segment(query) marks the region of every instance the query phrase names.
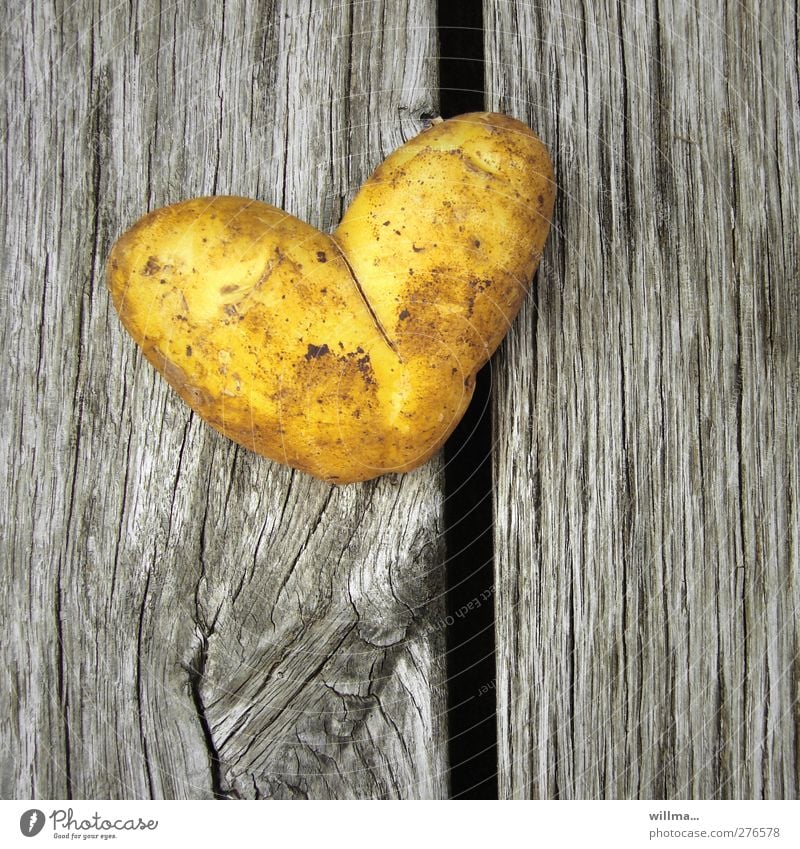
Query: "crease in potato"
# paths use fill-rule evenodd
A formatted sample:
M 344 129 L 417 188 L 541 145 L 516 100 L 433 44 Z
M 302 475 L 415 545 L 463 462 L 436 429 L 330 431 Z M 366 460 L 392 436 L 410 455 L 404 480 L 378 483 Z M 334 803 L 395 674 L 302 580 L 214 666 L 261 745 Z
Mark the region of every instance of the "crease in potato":
M 491 113 L 472 113 L 433 125 L 389 156 L 362 188 L 331 236 L 266 203 L 238 197 L 197 198 L 160 209 L 142 218 L 116 242 L 108 261 L 108 285 L 122 322 L 147 357 L 189 405 L 214 428 L 253 451 L 335 483 L 347 483 L 417 467 L 438 450 L 460 420 L 473 394 L 475 374 L 499 345 L 524 299 L 548 232 L 555 194 L 551 163 L 545 147 L 529 129 L 514 119 Z

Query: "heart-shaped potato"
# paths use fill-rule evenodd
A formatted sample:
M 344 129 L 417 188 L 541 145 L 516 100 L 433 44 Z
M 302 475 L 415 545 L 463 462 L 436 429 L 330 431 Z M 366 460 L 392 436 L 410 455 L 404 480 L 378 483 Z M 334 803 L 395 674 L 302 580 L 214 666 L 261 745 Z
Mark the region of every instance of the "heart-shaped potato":
M 123 323 L 148 358 L 194 410 L 221 433 L 256 452 L 334 483 L 352 482 L 417 467 L 438 450 L 464 413 L 473 393 L 475 375 L 501 341 L 519 309 L 539 259 L 549 226 L 554 199 L 552 167 L 545 147 L 524 124 L 496 113 L 472 113 L 434 124 L 389 156 L 360 190 L 332 237 L 269 205 L 237 196 L 198 198 L 153 211 L 117 240 L 108 262 L 109 288 Z

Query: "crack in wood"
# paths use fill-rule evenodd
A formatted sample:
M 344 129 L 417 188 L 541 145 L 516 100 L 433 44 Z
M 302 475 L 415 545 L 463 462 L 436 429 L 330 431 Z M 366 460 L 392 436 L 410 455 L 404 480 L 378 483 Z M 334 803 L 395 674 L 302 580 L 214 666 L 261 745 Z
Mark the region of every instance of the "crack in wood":
M 66 799 L 73 799 L 70 728 L 69 723 L 69 702 L 66 682 L 62 603 L 61 574 L 61 565 L 59 561 L 59 569 L 57 577 L 55 605 L 56 645 L 58 679 L 59 705 L 63 729 L 65 761 Z
M 495 676 L 494 605 L 485 603 L 462 619 L 455 616 L 458 610 L 493 587 L 494 577 L 492 474 L 489 459 L 492 454 L 492 425 L 489 411 L 490 377 L 487 365 L 477 376 L 474 397 L 466 413 L 445 446 L 446 601 L 450 624 L 447 628 L 448 718 L 449 786 L 451 798 L 497 798 L 497 729 L 494 690 L 478 700 L 474 695 L 483 684 Z M 440 105 L 443 118 L 485 109 L 483 10 L 480 0 L 454 4 L 441 0 L 437 5 L 437 23 L 440 42 Z
M 194 655 L 189 664 L 184 667 L 189 677 L 189 688 L 196 715 L 201 728 L 204 743 L 206 748 L 211 778 L 212 793 L 215 799 L 231 799 L 231 792 L 223 786 L 222 763 L 219 752 L 214 741 L 213 733 L 209 722 L 204 699 L 202 692 L 202 687 L 205 677 L 209 646 L 209 638 L 198 622 L 196 631 L 197 643 Z
M 145 731 L 145 701 L 143 697 L 142 668 L 143 638 L 144 618 L 152 571 L 148 568 L 146 576 L 145 585 L 139 610 L 137 626 L 136 653 L 136 668 L 135 681 L 139 737 L 142 749 L 147 782 L 151 800 L 155 797 L 155 793 L 149 751 Z

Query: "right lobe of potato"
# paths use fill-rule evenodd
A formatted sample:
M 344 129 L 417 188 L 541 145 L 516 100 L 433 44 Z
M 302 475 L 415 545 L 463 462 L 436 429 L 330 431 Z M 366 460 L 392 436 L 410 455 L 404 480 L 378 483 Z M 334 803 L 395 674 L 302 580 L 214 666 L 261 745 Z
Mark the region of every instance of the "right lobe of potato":
M 427 409 L 448 419 L 447 436 L 462 416 L 472 396 L 475 375 L 499 345 L 520 308 L 541 255 L 549 229 L 555 195 L 552 165 L 546 147 L 528 127 L 513 118 L 493 113 L 469 113 L 431 126 L 389 156 L 358 193 L 334 234 L 381 325 L 415 379 L 408 384 L 406 398 L 398 401 L 422 427 Z M 455 406 L 442 412 L 442 399 Z

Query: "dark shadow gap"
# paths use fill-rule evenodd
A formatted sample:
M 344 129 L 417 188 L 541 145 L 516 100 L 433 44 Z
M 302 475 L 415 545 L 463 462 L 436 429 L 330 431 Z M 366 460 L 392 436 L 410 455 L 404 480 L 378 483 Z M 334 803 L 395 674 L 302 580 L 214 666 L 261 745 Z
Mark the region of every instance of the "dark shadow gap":
M 445 446 L 445 512 L 447 557 L 446 570 L 449 785 L 452 799 L 497 799 L 497 722 L 496 718 L 494 612 L 491 386 L 490 366 L 486 366 L 477 376 L 475 394 L 467 413 Z M 459 2 L 438 1 L 437 18 L 440 49 L 440 107 L 443 118 L 484 109 L 484 66 L 482 0 Z

